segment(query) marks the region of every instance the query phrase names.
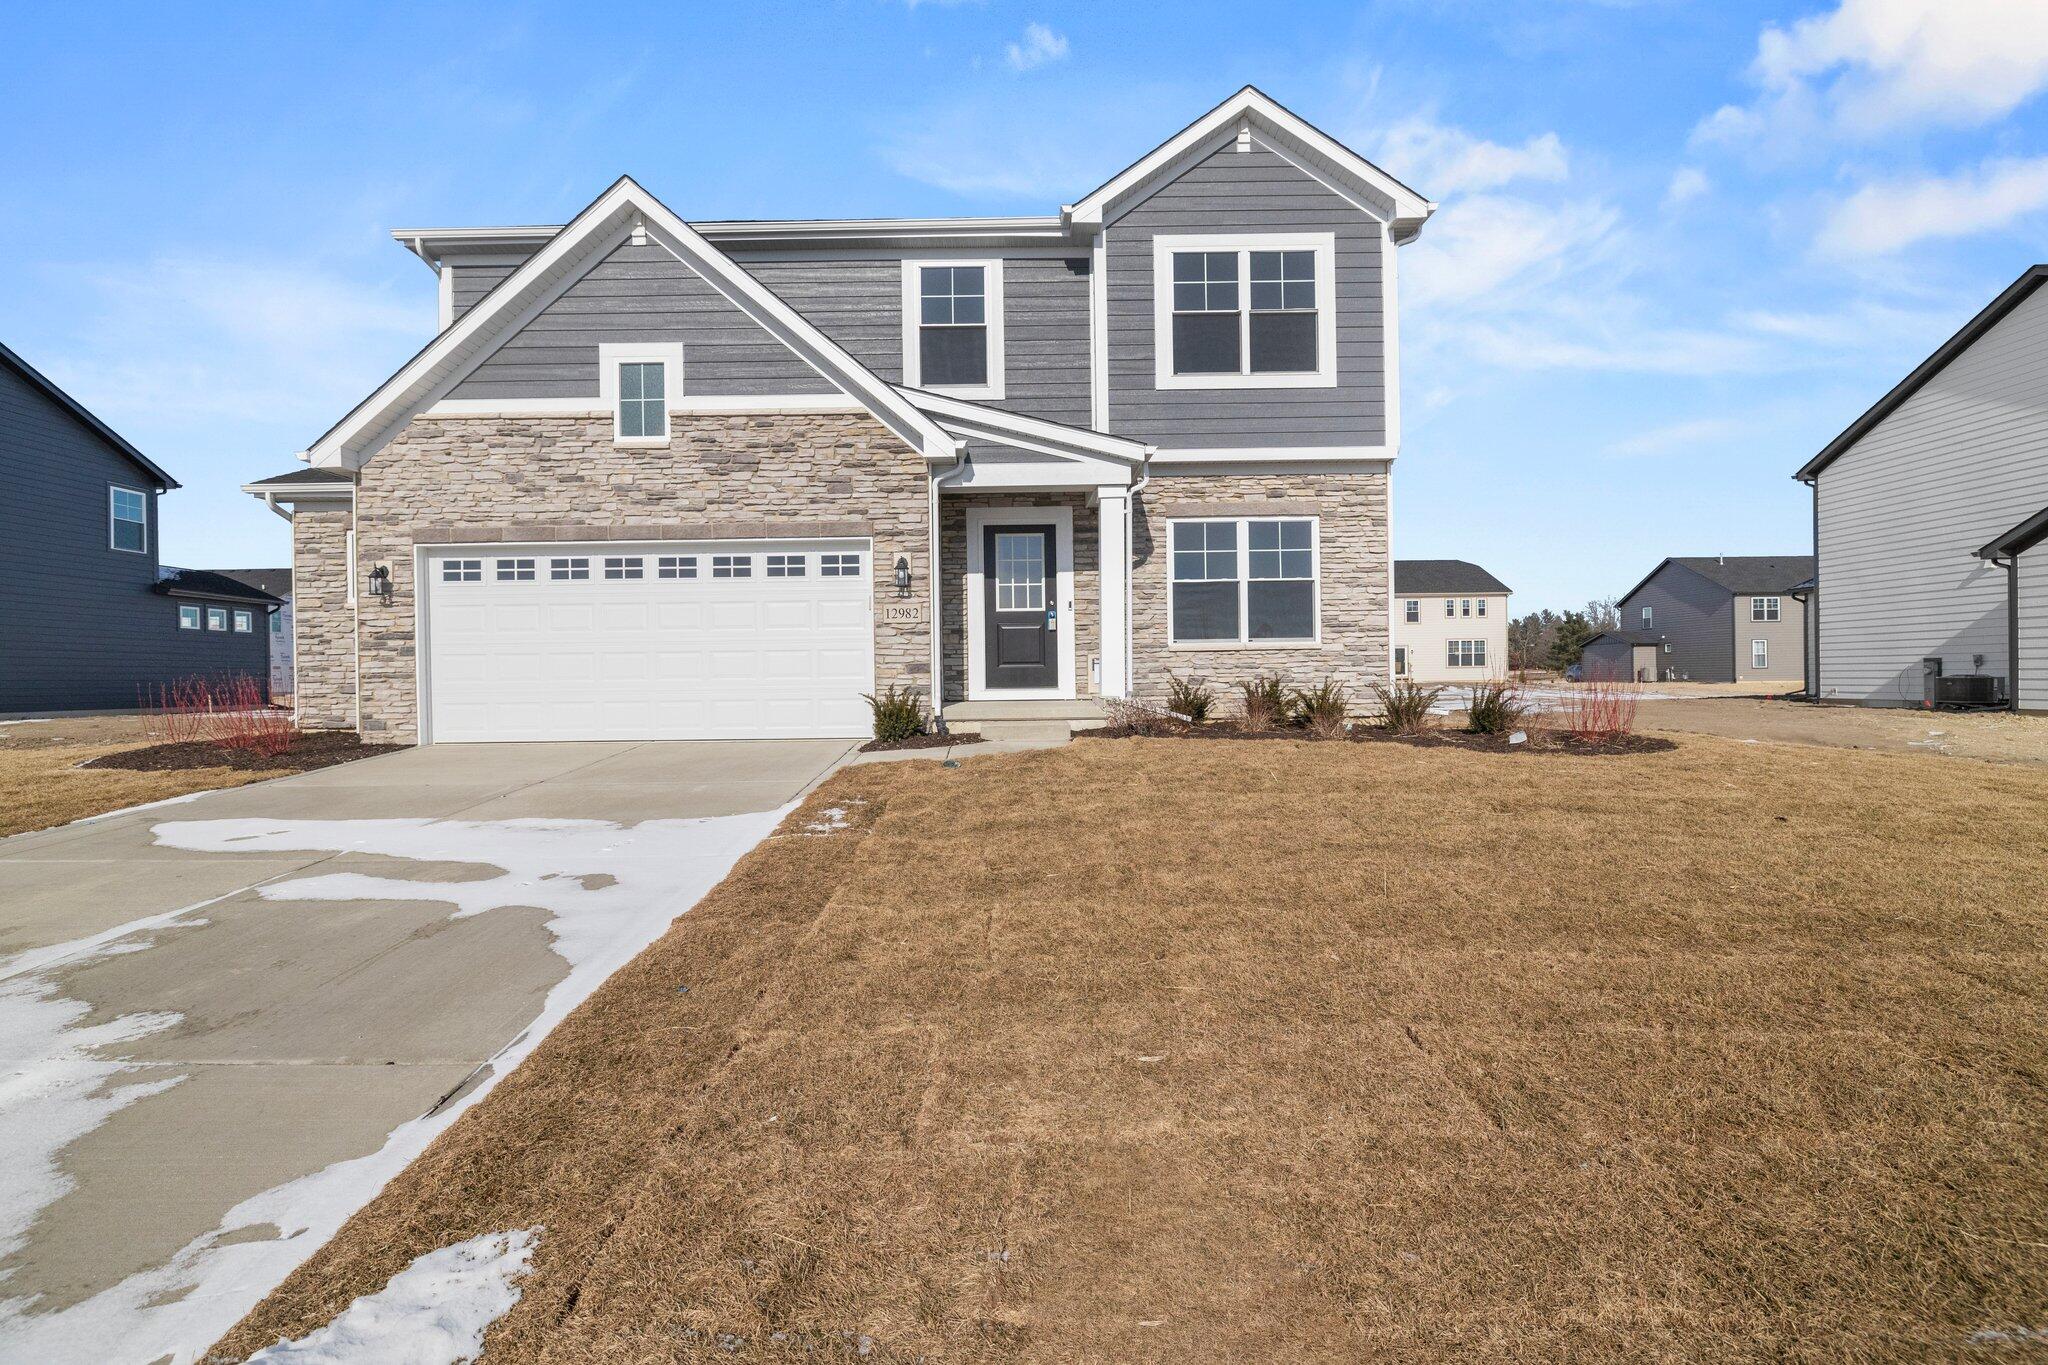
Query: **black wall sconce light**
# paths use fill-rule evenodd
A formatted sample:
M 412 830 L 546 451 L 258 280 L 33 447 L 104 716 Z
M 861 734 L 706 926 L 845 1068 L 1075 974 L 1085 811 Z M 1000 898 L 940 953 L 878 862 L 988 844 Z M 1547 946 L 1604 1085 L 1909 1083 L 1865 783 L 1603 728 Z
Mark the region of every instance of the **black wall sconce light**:
M 378 565 L 371 569 L 368 578 L 368 591 L 373 598 L 388 599 L 392 592 L 391 576 L 388 566 Z
M 910 597 L 912 583 L 910 567 L 906 557 L 899 556 L 894 565 L 894 584 L 897 597 Z

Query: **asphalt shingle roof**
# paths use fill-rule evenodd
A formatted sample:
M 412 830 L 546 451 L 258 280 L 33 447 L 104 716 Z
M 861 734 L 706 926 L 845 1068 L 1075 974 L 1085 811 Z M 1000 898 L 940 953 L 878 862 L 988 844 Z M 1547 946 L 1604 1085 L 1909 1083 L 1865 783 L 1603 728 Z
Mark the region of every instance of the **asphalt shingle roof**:
M 1445 593 L 1504 594 L 1512 590 L 1480 566 L 1467 561 L 1448 559 L 1418 559 L 1414 560 L 1396 560 L 1394 564 L 1394 593 L 1424 595 Z

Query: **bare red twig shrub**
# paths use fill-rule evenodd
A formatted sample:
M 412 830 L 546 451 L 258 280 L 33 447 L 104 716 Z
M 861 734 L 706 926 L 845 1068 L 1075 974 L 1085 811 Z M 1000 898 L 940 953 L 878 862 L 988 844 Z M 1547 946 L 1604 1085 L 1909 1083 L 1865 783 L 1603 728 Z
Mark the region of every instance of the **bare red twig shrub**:
M 160 743 L 210 742 L 227 750 L 244 750 L 272 757 L 287 752 L 296 733 L 290 713 L 269 705 L 261 680 L 246 674 L 212 680 L 193 676 L 137 691 L 146 736 Z
M 1641 688 L 1633 682 L 1602 676 L 1595 676 L 1579 683 L 1567 685 L 1565 700 L 1559 711 L 1563 729 L 1579 738 L 1602 739 L 1633 733 Z

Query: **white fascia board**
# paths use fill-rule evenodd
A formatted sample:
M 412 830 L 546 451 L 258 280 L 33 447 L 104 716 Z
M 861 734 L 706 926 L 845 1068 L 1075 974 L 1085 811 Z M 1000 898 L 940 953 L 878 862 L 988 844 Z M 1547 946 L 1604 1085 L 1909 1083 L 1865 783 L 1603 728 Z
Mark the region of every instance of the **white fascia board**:
M 903 389 L 904 396 L 948 427 L 970 427 L 987 439 L 1106 458 L 1134 464 L 1142 463 L 1155 448 L 1145 443 L 1009 412 L 930 391 Z
M 516 330 L 579 278 L 588 264 L 642 228 L 752 320 L 843 391 L 855 397 L 887 427 L 928 458 L 951 458 L 956 442 L 904 398 L 718 250 L 630 177 L 623 177 L 556 234 L 494 291 L 434 340 L 310 448 L 313 465 L 358 467 L 416 412 L 444 397 L 505 336 Z
M 1081 229 L 1100 228 L 1113 205 L 1192 152 L 1213 142 L 1220 145 L 1233 137 L 1243 124 L 1293 142 L 1298 150 L 1292 161 L 1305 157 L 1321 163 L 1325 172 L 1364 185 L 1393 203 L 1392 220 L 1418 225 L 1435 211 L 1436 205 L 1254 88 L 1247 86 L 1063 212 L 1063 217 Z
M 913 244 L 937 242 L 1047 244 L 1057 245 L 1069 239 L 1066 224 L 1059 215 L 1040 216 L 818 220 L 730 220 L 695 222 L 690 225 L 706 239 L 717 243 L 777 245 L 810 244 Z M 562 226 L 536 226 L 410 228 L 392 229 L 391 237 L 425 259 L 440 251 L 472 251 L 493 247 L 538 249 L 562 231 Z

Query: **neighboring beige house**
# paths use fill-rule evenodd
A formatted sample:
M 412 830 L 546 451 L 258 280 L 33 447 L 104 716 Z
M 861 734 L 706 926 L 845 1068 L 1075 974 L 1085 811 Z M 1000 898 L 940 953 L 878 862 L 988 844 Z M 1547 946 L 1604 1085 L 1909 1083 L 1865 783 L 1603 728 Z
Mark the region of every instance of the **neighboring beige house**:
M 1506 675 L 1510 588 L 1479 566 L 1462 560 L 1399 560 L 1395 561 L 1394 662 L 1396 676 L 1432 684 L 1474 683 Z
M 296 692 L 300 721 L 419 741 L 862 737 L 871 725 L 865 694 L 906 686 L 967 727 L 1024 714 L 1082 724 L 1095 696 L 1162 699 L 1172 673 L 1227 684 L 1263 672 L 1363 689 L 1391 675 L 1389 477 L 1400 442 L 1397 258 L 1436 205 L 1250 87 L 1054 215 L 1007 218 L 689 222 L 625 177 L 563 227 L 400 228 L 393 235 L 438 272 L 440 333 L 312 446 L 306 469 L 247 487 L 293 517 Z

